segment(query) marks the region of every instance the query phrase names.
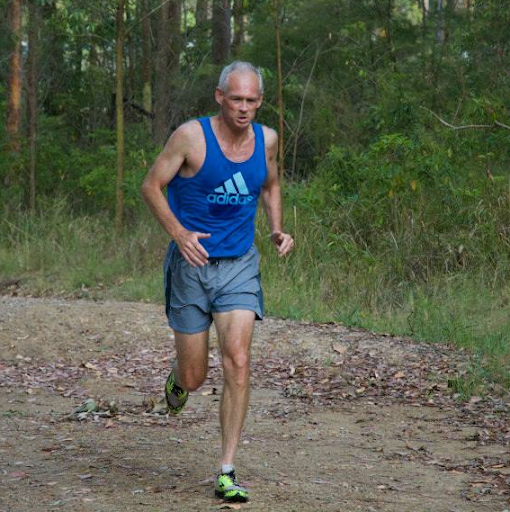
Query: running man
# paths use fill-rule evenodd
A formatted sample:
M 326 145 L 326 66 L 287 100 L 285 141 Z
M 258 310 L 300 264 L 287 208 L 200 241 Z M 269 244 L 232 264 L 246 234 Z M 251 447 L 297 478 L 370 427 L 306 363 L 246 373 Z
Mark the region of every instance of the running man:
M 250 349 L 255 319 L 261 320 L 263 313 L 258 251 L 254 245 L 255 218 L 259 194 L 269 223 L 272 239 L 280 257 L 286 256 L 294 247 L 293 238 L 282 231 L 282 211 L 280 187 L 277 172 L 277 135 L 274 130 L 252 122 L 263 99 L 263 81 L 259 70 L 250 63 L 237 61 L 223 68 L 214 96 L 221 109 L 218 115 L 189 121 L 175 130 L 147 175 L 142 188 L 143 196 L 156 218 L 172 239 L 164 264 L 166 311 L 170 325 L 174 331 L 177 357 L 167 381 L 165 391 L 170 412 L 179 413 L 186 404 L 189 392 L 198 389 L 207 376 L 209 330 L 213 320 L 217 330 L 224 374 L 224 384 L 220 407 L 220 421 L 222 437 L 221 469 L 215 484 L 216 495 L 227 501 L 248 502 L 248 490 L 238 485 L 235 474 L 234 461 L 249 401 Z M 161 190 L 166 186 L 168 201 Z

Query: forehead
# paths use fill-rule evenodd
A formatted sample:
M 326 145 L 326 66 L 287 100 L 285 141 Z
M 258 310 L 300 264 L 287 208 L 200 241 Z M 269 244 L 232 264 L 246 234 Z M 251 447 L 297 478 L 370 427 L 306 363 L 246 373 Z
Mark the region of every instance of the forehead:
M 250 71 L 235 71 L 228 77 L 226 93 L 230 95 L 241 95 L 260 96 L 260 91 L 258 78 L 256 74 Z

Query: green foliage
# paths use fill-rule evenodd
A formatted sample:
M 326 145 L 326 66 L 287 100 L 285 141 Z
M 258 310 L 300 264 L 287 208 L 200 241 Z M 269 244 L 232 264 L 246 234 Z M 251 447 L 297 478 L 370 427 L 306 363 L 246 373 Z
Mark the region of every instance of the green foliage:
M 297 241 L 297 252 L 287 261 L 277 259 L 262 220 L 258 227 L 269 313 L 290 317 L 327 320 L 410 335 L 423 340 L 452 342 L 477 354 L 477 363 L 450 384 L 465 395 L 478 390 L 479 384 L 491 379 L 508 386 L 510 359 L 508 334 L 510 258 L 509 131 L 503 128 L 454 130 L 443 125 L 432 112 L 454 125 L 510 123 L 507 99 L 510 95 L 510 33 L 507 29 L 510 5 L 499 0 L 474 0 L 472 10 L 450 9 L 448 1 L 441 16 L 434 8 L 424 20 L 417 1 L 395 0 L 390 13 L 374 0 L 287 0 L 282 11 L 283 90 L 285 107 L 286 220 Z M 13 185 L 0 188 L 0 204 L 7 205 L 0 229 L 0 274 L 25 276 L 35 293 L 56 293 L 158 300 L 159 266 L 167 239 L 143 210 L 138 187 L 160 149 L 153 145 L 146 120 L 133 105 L 142 105 L 142 35 L 137 2 L 127 2 L 125 69 L 126 133 L 125 199 L 130 236 L 116 238 L 110 225 L 115 201 L 116 134 L 114 130 L 115 2 L 43 1 L 38 92 L 40 107 L 37 164 L 38 211 L 29 216 L 25 211 L 28 167 L 28 142 L 23 138 L 21 155 L 7 154 L 5 126 L 0 124 L 0 183 L 13 171 Z M 171 69 L 169 131 L 187 119 L 217 112 L 213 94 L 220 68 L 211 62 L 209 22 L 197 28 L 193 11 L 186 2 L 178 66 Z M 235 55 L 261 66 L 266 84 L 265 100 L 258 120 L 273 127 L 277 126 L 274 3 L 266 0 L 245 2 L 247 39 Z M 0 116 L 5 117 L 10 40 L 6 15 L 0 20 Z M 151 49 L 156 60 L 157 12 L 151 16 Z M 6 14 L 8 1 L 0 0 L 0 14 Z

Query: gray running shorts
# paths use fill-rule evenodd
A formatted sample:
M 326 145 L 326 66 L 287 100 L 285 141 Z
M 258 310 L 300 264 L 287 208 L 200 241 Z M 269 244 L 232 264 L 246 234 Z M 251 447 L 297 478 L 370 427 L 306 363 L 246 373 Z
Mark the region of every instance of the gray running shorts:
M 168 249 L 164 264 L 164 278 L 166 305 L 166 312 L 170 326 L 176 331 L 187 334 L 193 334 L 208 330 L 212 322 L 212 313 L 236 310 L 247 310 L 254 311 L 258 320 L 263 318 L 263 299 L 260 281 L 259 256 L 257 248 L 253 245 L 246 254 L 238 258 L 213 258 L 203 267 L 193 267 L 186 262 L 175 243 L 171 242 Z

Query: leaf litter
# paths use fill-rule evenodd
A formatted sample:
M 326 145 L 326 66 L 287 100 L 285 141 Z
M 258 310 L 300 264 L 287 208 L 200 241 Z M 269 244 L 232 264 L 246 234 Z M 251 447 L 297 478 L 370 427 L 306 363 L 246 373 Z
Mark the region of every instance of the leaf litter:
M 287 414 L 310 405 L 326 408 L 359 402 L 383 404 L 397 403 L 420 407 L 434 407 L 451 411 L 456 420 L 477 429 L 471 440 L 478 446 L 500 445 L 507 448 L 510 443 L 510 404 L 507 394 L 497 393 L 473 397 L 467 402 L 459 402 L 459 395 L 450 383 L 464 373 L 469 365 L 467 354 L 443 345 L 427 345 L 359 330 L 348 330 L 341 326 L 302 323 L 307 334 L 332 339 L 331 343 L 312 351 L 295 351 L 291 359 L 285 350 L 281 350 L 283 321 L 269 338 L 264 356 L 253 360 L 253 383 L 254 387 L 276 389 L 287 401 L 285 406 L 270 412 L 274 418 L 284 420 Z M 30 395 L 42 390 L 81 402 L 67 415 L 62 416 L 61 421 L 72 420 L 102 422 L 107 429 L 122 423 L 141 423 L 148 426 L 167 422 L 167 407 L 161 392 L 173 355 L 166 349 L 132 347 L 120 353 L 110 351 L 80 361 L 73 357 L 58 357 L 50 361 L 17 354 L 13 359 L 0 361 L 0 388 L 23 389 Z M 465 463 L 459 464 L 445 457 L 439 458 L 427 451 L 426 446 L 407 442 L 407 451 L 384 456 L 410 460 L 420 460 L 444 471 L 471 474 L 475 478 L 465 496 L 470 501 L 484 500 L 488 494 L 510 496 L 510 466 L 508 456 L 474 458 Z M 138 405 L 114 402 L 104 398 L 87 396 L 81 381 L 90 377 L 117 383 L 144 396 L 144 402 Z M 214 398 L 221 383 L 221 361 L 217 348 L 212 348 L 209 359 L 210 373 L 201 395 Z M 25 474 L 13 472 L 11 478 L 25 478 Z M 93 476 L 85 473 L 86 480 Z

